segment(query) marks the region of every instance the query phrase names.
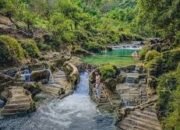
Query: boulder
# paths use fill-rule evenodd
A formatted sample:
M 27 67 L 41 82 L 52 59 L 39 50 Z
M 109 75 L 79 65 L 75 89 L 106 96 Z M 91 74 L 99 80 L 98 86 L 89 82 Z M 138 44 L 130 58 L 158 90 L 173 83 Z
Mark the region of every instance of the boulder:
M 67 77 L 67 78 L 72 85 L 74 85 L 78 83 L 79 81 L 79 72 L 76 66 L 75 67 L 72 63 L 68 62 L 65 62 L 63 66 L 64 72 L 66 73 Z
M 116 86 L 117 82 L 116 80 L 117 79 L 109 78 L 105 80 L 104 83 L 107 88 L 112 92 L 114 92 L 116 90 Z
M 36 71 L 32 72 L 31 77 L 31 81 L 36 81 L 36 82 L 44 80 L 48 80 L 48 82 L 51 74 L 52 73 L 48 70 L 39 70 L 41 71 Z

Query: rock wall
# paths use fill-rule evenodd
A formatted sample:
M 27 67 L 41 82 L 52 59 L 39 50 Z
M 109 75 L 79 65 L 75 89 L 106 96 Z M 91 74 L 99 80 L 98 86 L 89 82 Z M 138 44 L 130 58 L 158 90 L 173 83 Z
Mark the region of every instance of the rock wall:
M 65 62 L 63 66 L 63 69 L 67 77 L 67 79 L 69 82 L 70 83 L 69 86 L 71 89 L 75 89 L 76 84 L 79 82 L 80 77 L 79 76 L 79 72 L 76 66 L 69 62 Z

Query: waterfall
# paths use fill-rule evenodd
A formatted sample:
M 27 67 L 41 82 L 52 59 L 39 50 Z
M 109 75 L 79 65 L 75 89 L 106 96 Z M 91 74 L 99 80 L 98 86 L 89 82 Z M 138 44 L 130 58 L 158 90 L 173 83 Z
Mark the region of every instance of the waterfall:
M 48 70 L 50 74 L 48 83 L 51 84 L 55 83 L 54 82 L 54 78 L 52 74 L 52 71 L 50 69 L 46 69 Z

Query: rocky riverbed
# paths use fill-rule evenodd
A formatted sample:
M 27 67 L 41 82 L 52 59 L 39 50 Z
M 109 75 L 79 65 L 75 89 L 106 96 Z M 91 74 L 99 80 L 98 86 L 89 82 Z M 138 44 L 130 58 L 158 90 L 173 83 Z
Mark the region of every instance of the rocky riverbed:
M 57 130 L 61 129 L 62 130 L 114 130 L 115 128 L 114 124 L 115 122 L 113 115 L 110 114 L 105 112 L 101 112 L 96 108 L 96 104 L 93 102 L 91 100 L 88 93 L 89 87 L 88 73 L 82 73 L 80 77 L 80 82 L 77 86 L 77 88 L 73 95 L 71 95 L 61 100 L 61 99 L 56 98 L 50 99 L 41 104 L 39 108 L 37 108 L 37 111 L 28 115 L 20 117 L 16 117 L 6 118 L 0 120 L 0 129 L 7 130 L 13 129 L 16 130 L 51 130 L 49 129 Z

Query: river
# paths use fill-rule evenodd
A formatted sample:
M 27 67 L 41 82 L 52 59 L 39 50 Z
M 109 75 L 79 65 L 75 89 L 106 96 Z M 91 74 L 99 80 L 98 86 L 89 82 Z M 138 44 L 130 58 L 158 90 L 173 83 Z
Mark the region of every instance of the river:
M 76 91 L 71 95 L 63 99 L 56 99 L 58 98 L 51 99 L 45 102 L 38 107 L 36 112 L 20 117 L 15 117 L 0 119 L 0 130 L 114 130 L 116 129 L 114 125 L 114 119 L 112 115 L 108 113 L 103 112 L 103 113 L 98 110 L 95 103 L 91 101 L 91 100 L 88 93 L 89 92 L 88 73 L 85 72 L 80 74 L 80 82 L 77 87 Z

